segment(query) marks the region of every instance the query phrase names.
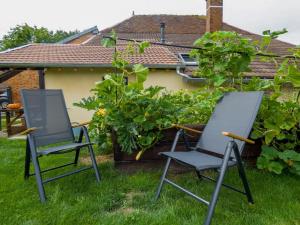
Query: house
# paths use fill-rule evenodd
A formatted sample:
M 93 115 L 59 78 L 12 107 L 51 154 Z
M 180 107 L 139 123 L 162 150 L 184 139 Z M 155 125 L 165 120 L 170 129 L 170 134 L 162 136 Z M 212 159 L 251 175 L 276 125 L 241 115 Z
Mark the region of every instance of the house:
M 192 46 L 193 42 L 206 32 L 211 32 L 219 30 L 231 31 L 235 31 L 248 38 L 255 40 L 262 38 L 258 35 L 238 28 L 223 22 L 223 0 L 207 0 L 207 16 L 189 15 L 134 15 L 128 19 L 123 21 L 112 27 L 95 32 L 96 29 L 90 29 L 88 33 L 78 34 L 56 44 L 32 44 L 8 51 L 0 53 L 0 68 L 12 70 L 23 70 L 29 68 L 34 69 L 39 71 L 39 83 L 41 88 L 63 89 L 71 119 L 73 121 L 81 121 L 88 120 L 92 114 L 73 106 L 73 102 L 78 102 L 82 97 L 86 97 L 90 95 L 89 90 L 93 87 L 95 82 L 101 80 L 105 74 L 112 71 L 112 56 L 114 49 L 100 46 L 101 39 L 106 36 L 114 29 L 117 33 L 119 38 L 142 40 L 188 46 Z M 170 90 L 187 89 L 194 89 L 199 87 L 200 78 L 193 78 L 188 75 L 189 62 L 185 61 L 185 54 L 190 50 L 182 47 L 171 47 L 153 45 L 146 50 L 144 55 L 138 56 L 133 56 L 129 59 L 132 64 L 137 63 L 142 63 L 150 68 L 150 73 L 149 78 L 146 82 L 146 85 L 158 85 L 163 86 Z M 272 78 L 275 72 L 274 65 L 271 63 L 256 61 L 251 65 L 253 72 L 246 75 L 251 76 L 256 74 L 265 78 Z M 270 50 L 280 55 L 285 55 L 289 53 L 288 49 L 295 46 L 285 42 L 275 40 L 271 43 Z M 119 41 L 117 43 L 118 48 L 122 49 L 127 42 Z
M 22 89 L 44 88 L 43 77 L 43 70 L 34 70 L 30 67 L 21 68 L 17 67 L 16 69 L 13 67 L 5 68 L 1 70 L 0 66 L 0 87 L 11 87 L 12 93 L 12 102 L 21 102 L 20 91 Z M 62 44 L 82 44 L 90 38 L 99 33 L 99 29 L 95 26 L 74 35 L 63 40 L 58 43 Z M 10 52 L 12 50 L 7 50 L 2 53 Z M 20 47 L 23 48 L 28 45 L 26 45 Z M 14 51 L 15 51 L 20 48 L 15 48 Z

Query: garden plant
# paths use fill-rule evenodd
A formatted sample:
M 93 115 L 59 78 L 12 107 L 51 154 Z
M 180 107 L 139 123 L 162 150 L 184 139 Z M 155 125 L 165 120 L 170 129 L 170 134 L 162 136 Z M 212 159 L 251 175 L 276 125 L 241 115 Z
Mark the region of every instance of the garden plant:
M 117 134 L 117 139 L 123 151 L 129 154 L 139 151 L 139 158 L 143 152 L 151 147 L 162 138 L 162 130 L 170 128 L 175 124 L 205 124 L 210 116 L 216 102 L 224 92 L 233 91 L 265 91 L 266 93 L 258 116 L 253 129 L 251 137 L 263 142 L 262 152 L 257 162 L 258 168 L 279 174 L 283 171 L 288 171 L 300 175 L 300 107 L 299 102 L 300 90 L 300 71 L 299 60 L 300 52 L 299 48 L 291 49 L 291 55 L 280 57 L 269 51 L 271 41 L 287 31 L 283 30 L 278 32 L 264 31 L 261 41 L 252 41 L 234 32 L 221 31 L 212 33 L 207 33 L 195 42 L 195 49 L 190 52 L 190 56 L 196 59 L 199 67 L 194 71 L 193 76 L 206 78 L 206 83 L 196 91 L 187 91 L 183 90 L 171 92 L 162 87 L 155 86 L 145 88 L 144 84 L 149 73 L 149 69 L 140 64 L 130 65 L 129 55 L 143 54 L 149 46 L 148 42 L 139 42 L 129 43 L 126 48 L 120 49 L 116 46 L 117 37 L 114 32 L 110 38 L 104 39 L 102 45 L 116 48 L 113 64 L 115 72 L 106 75 L 103 81 L 98 82 L 92 91 L 92 95 L 75 105 L 95 111 L 90 128 L 91 132 L 100 144 L 100 149 L 107 149 L 110 144 L 110 136 L 113 131 Z M 273 62 L 278 69 L 273 80 L 259 78 L 259 74 L 249 77 L 248 73 L 252 72 L 250 67 L 252 60 L 261 60 Z M 128 79 L 133 81 L 127 84 Z

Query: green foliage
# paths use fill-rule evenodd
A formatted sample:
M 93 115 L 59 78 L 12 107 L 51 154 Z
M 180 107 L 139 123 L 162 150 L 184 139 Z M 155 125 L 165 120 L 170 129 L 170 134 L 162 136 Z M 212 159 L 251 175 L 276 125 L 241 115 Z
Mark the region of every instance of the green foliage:
M 253 42 L 235 33 L 229 32 L 223 32 L 207 33 L 195 42 L 195 46 L 202 48 L 191 51 L 191 56 L 197 59 L 199 63 L 199 67 L 194 75 L 208 78 L 208 84 L 214 91 L 222 89 L 224 91 L 267 91 L 264 98 L 251 135 L 252 139 L 262 139 L 265 146 L 262 154 L 257 163 L 258 168 L 267 170 L 278 174 L 287 169 L 291 172 L 299 174 L 297 160 L 300 154 L 300 107 L 299 103 L 300 93 L 300 76 L 299 51 L 299 47 L 291 51 L 295 58 L 288 58 L 282 61 L 278 61 L 272 57 L 273 53 L 269 52 L 270 41 L 287 32 L 284 28 L 282 31 L 265 31 L 261 40 Z M 270 57 L 259 57 L 264 61 L 272 61 L 278 66 L 278 70 L 273 80 L 264 80 L 257 77 L 250 79 L 247 83 L 243 82 L 244 74 L 250 71 L 249 66 L 258 53 L 264 53 Z M 283 86 L 291 85 L 295 92 L 295 97 L 287 99 L 283 96 Z M 281 159 L 285 154 L 289 154 L 289 161 Z M 295 162 L 293 166 L 289 165 L 291 161 Z
M 259 45 L 260 47 L 260 51 L 265 52 L 267 52 L 272 40 L 278 38 L 279 36 L 284 34 L 288 32 L 287 29 L 284 28 L 284 29 L 277 31 L 273 31 L 269 30 L 263 31 L 263 36 L 261 41 Z
M 261 169 L 265 169 L 271 172 L 273 172 L 277 174 L 281 174 L 285 168 L 286 169 L 287 169 L 292 173 L 300 175 L 300 154 L 292 150 L 288 150 L 281 152 L 274 148 L 275 147 L 263 146 L 261 155 L 258 160 L 258 168 Z
M 104 148 L 108 146 L 109 133 L 116 133 L 118 143 L 124 152 L 131 153 L 138 150 L 144 151 L 159 141 L 162 136 L 162 130 L 169 128 L 175 123 L 205 123 L 209 117 L 217 99 L 221 96 L 221 92 L 210 93 L 205 91 L 189 93 L 185 91 L 181 91 L 173 93 L 167 92 L 165 88 L 156 86 L 144 88 L 144 83 L 149 75 L 149 69 L 140 64 L 131 65 L 127 59 L 128 55 L 143 53 L 150 44 L 146 42 L 130 44 L 127 47 L 115 52 L 112 65 L 118 70 L 118 72 L 106 75 L 103 81 L 98 82 L 93 90 L 93 96 L 85 99 L 75 105 L 86 109 L 95 111 L 90 129 L 94 137 L 96 137 L 99 143 L 107 143 L 99 147 Z M 107 47 L 113 47 L 116 42 L 116 35 L 113 31 L 111 38 L 106 38 L 102 43 Z M 133 81 L 127 85 L 124 81 L 126 77 Z
M 158 141 L 161 137 L 161 131 L 170 127 L 175 123 L 205 123 L 209 117 L 214 106 L 221 93 L 194 92 L 190 93 L 182 91 L 173 93 L 168 93 L 164 88 L 156 86 L 155 87 L 143 88 L 143 84 L 147 75 L 147 70 L 141 65 L 134 65 L 136 80 L 128 85 L 124 84 L 124 78 L 123 74 L 113 74 L 105 76 L 105 80 L 98 83 L 93 90 L 94 96 L 83 100 L 75 105 L 88 109 L 96 111 L 93 117 L 93 121 L 91 125 L 91 131 L 98 139 L 99 143 L 107 142 L 107 138 L 111 137 L 107 133 L 114 131 L 117 134 L 118 142 L 124 152 L 131 153 L 137 150 L 146 150 Z M 101 147 L 105 148 L 107 144 Z
M 207 86 L 197 91 L 187 91 L 167 92 L 163 87 L 156 87 L 144 88 L 143 84 L 147 78 L 149 69 L 139 64 L 131 66 L 127 59 L 128 55 L 142 54 L 149 43 L 131 43 L 122 51 L 115 51 L 113 66 L 117 69 L 117 73 L 107 75 L 104 81 L 98 83 L 93 91 L 95 95 L 84 100 L 78 105 L 87 109 L 96 111 L 93 119 L 92 130 L 102 140 L 109 137 L 108 133 L 113 130 L 117 133 L 118 141 L 124 151 L 130 153 L 138 149 L 143 151 L 149 148 L 161 138 L 161 130 L 171 127 L 173 123 L 183 124 L 206 123 L 211 114 L 217 100 L 226 91 L 266 91 L 260 110 L 251 135 L 252 139 L 261 139 L 264 145 L 263 151 L 257 163 L 258 168 L 263 169 L 279 174 L 285 170 L 299 174 L 300 126 L 300 107 L 299 102 L 300 90 L 300 72 L 298 56 L 299 48 L 292 50 L 293 58 L 288 58 L 282 62 L 277 62 L 275 58 L 268 57 L 268 61 L 274 61 L 278 67 L 278 71 L 275 75 L 274 80 L 266 80 L 255 77 L 244 82 L 244 74 L 250 71 L 250 64 L 258 52 L 272 56 L 272 53 L 268 52 L 268 47 L 273 39 L 286 32 L 286 30 L 273 32 L 265 31 L 262 40 L 253 42 L 233 32 L 223 32 L 207 33 L 195 42 L 195 46 L 201 48 L 191 51 L 190 55 L 198 60 L 199 66 L 194 75 L 207 78 Z M 294 98 L 285 98 L 283 94 L 283 86 L 288 85 L 292 86 L 296 92 Z M 104 46 L 113 47 L 116 43 L 116 34 L 112 32 L 112 38 L 103 41 Z M 125 85 L 124 78 L 134 76 L 133 82 Z M 264 62 L 267 58 L 261 58 Z
M 181 90 L 164 97 L 166 97 L 173 107 L 176 107 L 176 113 L 172 115 L 176 118 L 176 124 L 206 124 L 213 110 L 218 99 L 223 95 L 223 91 L 221 90 L 208 91 L 207 89 L 198 89 L 200 90 L 193 91 Z
M 25 24 L 23 25 L 18 25 L 15 27 L 11 28 L 8 34 L 4 35 L 2 39 L 1 41 L 0 39 L 0 50 L 4 50 L 21 46 L 26 44 L 33 43 L 55 43 L 65 38 L 74 34 L 78 33 L 78 31 L 72 31 L 68 32 L 60 30 L 55 31 L 49 31 L 47 28 L 34 26 L 33 27 L 28 25 L 29 24 Z
M 110 35 L 110 37 L 106 37 L 101 40 L 101 45 L 108 48 L 109 47 L 114 47 L 116 46 L 117 36 L 115 31 L 113 30 Z
M 207 78 L 210 86 L 218 87 L 223 85 L 226 82 L 233 86 L 237 83 L 240 83 L 240 80 L 245 72 L 250 72 L 250 67 L 249 67 L 251 60 L 255 53 L 255 47 L 250 40 L 242 37 L 238 34 L 234 32 L 230 32 L 220 31 L 221 32 L 208 33 L 204 34 L 201 38 L 195 41 L 194 45 L 202 49 L 196 49 L 191 51 L 190 55 L 197 60 L 199 66 L 197 70 L 194 75 L 198 77 L 203 77 Z
M 279 174 L 284 170 L 288 170 L 293 173 L 299 174 L 299 164 L 298 160 L 300 156 L 300 106 L 299 102 L 300 90 L 300 72 L 299 61 L 296 57 L 298 49 L 291 50 L 296 58 L 293 58 L 286 59 L 279 64 L 277 73 L 274 78 L 273 84 L 271 90 L 271 94 L 265 98 L 262 105 L 251 136 L 256 139 L 262 138 L 264 143 L 270 147 L 264 147 L 262 154 L 258 160 L 257 164 L 259 168 L 268 170 L 275 173 Z M 287 85 L 291 86 L 295 93 L 291 98 L 284 99 L 282 87 Z M 265 33 L 266 37 L 273 38 L 282 33 L 285 33 L 285 31 L 272 33 L 268 32 Z M 290 157 L 288 160 L 283 158 L 286 154 Z M 271 154 L 274 157 L 270 157 Z

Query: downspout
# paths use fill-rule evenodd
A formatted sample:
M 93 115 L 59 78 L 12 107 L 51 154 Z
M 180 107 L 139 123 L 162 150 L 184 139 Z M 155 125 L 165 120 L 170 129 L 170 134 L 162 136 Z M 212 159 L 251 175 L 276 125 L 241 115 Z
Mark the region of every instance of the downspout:
M 186 67 L 178 66 L 176 68 L 176 73 L 180 76 L 181 76 L 184 82 L 191 82 L 200 83 L 204 83 L 206 82 L 206 78 L 192 77 L 187 74 L 183 73 L 182 70 L 183 69 Z

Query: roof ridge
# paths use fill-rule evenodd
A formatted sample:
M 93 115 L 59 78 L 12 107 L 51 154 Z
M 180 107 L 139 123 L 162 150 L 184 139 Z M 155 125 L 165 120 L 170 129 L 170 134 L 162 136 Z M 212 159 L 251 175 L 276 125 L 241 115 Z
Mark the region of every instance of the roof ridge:
M 127 18 L 128 19 L 122 20 L 122 21 L 115 24 L 109 27 L 103 29 L 99 31 L 100 35 L 103 31 L 110 30 L 110 32 L 112 28 L 117 26 L 125 22 L 126 21 L 130 20 L 133 16 L 134 18 L 134 15 Z
M 99 30 L 97 26 L 93 26 L 93 27 L 86 29 L 76 34 L 70 36 L 56 43 L 65 44 L 78 38 L 82 36 L 91 32 L 96 31 L 98 34 L 99 32 Z
M 11 52 L 17 50 L 28 47 L 32 45 L 34 45 L 34 43 L 30 43 L 28 44 L 27 44 L 13 48 L 8 49 L 3 51 L 0 51 L 0 54 Z
M 192 15 L 184 14 L 180 15 L 182 14 L 136 14 L 131 16 L 126 19 L 122 20 L 122 21 L 115 24 L 111 26 L 106 28 L 99 31 L 99 33 L 108 32 L 109 30 L 109 32 L 115 27 L 116 27 L 121 24 L 135 17 L 148 16 L 146 17 L 165 16 L 182 16 L 182 17 L 186 16 L 195 17 L 199 17 L 201 19 L 206 19 L 206 16 L 204 15 L 190 14 Z

